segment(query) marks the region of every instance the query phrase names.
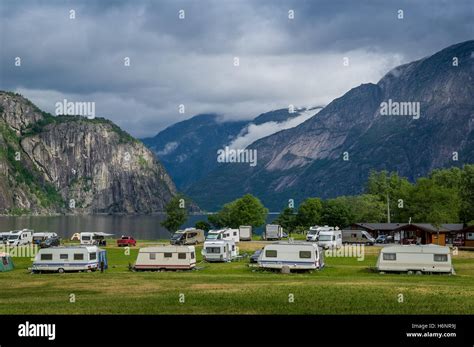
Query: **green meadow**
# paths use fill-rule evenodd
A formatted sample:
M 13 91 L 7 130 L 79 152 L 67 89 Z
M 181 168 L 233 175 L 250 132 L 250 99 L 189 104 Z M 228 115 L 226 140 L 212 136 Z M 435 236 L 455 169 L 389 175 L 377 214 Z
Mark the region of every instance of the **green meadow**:
M 134 264 L 139 247 L 131 249 L 129 256 L 122 247 L 107 246 L 109 269 L 103 273 L 31 274 L 28 270 L 32 263 L 29 258 L 14 258 L 15 271 L 0 273 L 0 314 L 474 314 L 474 252 L 460 251 L 453 259 L 456 275 L 430 275 L 378 274 L 371 270 L 375 265 L 380 247 L 366 247 L 365 259 L 327 257 L 324 270 L 305 273 L 282 274 L 249 267 L 247 259 L 229 263 L 203 263 L 200 254 L 201 247 L 197 249 L 198 270 L 174 272 L 132 272 L 128 270 L 129 263 Z M 259 242 L 241 242 L 240 253 L 252 254 L 254 250 L 263 247 Z M 138 246 L 143 246 L 152 242 L 141 241 Z

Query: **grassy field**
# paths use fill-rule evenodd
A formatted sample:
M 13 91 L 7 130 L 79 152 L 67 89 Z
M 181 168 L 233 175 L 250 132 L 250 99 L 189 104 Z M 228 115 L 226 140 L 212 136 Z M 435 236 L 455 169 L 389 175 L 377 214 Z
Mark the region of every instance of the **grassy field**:
M 459 314 L 474 314 L 474 252 L 462 252 L 452 258 L 457 276 L 439 275 L 418 275 L 380 274 L 372 272 L 368 269 L 374 266 L 380 247 L 366 247 L 365 261 L 359 261 L 355 258 L 326 258 L 326 267 L 322 270 L 309 273 L 294 273 L 287 275 L 259 270 L 248 266 L 247 259 L 238 262 L 208 264 L 201 261 L 200 250 L 198 246 L 198 271 L 184 272 L 130 272 L 127 265 L 135 261 L 138 249 L 132 249 L 130 255 L 125 255 L 124 249 L 109 245 L 108 249 L 109 270 L 103 273 L 31 274 L 26 269 L 31 266 L 30 258 L 14 258 L 16 270 L 0 274 L 0 314 L 227 314 Z M 261 248 L 261 242 L 240 243 L 241 254 Z M 75 302 L 70 302 L 71 294 L 75 295 Z M 180 302 L 180 294 L 184 294 L 184 302 Z M 142 241 L 139 246 L 151 243 Z M 404 301 L 399 302 L 401 293 Z

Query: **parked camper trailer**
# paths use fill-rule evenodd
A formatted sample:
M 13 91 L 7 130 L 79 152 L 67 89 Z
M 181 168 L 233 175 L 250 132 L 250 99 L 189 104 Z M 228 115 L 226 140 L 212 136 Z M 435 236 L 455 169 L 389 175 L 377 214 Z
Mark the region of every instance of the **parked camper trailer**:
M 267 224 L 265 230 L 265 240 L 280 240 L 283 236 L 283 229 L 280 225 L 274 224 Z
M 373 245 L 375 244 L 375 240 L 367 231 L 363 230 L 342 230 L 342 243 L 360 244 Z
M 205 238 L 203 230 L 194 228 L 188 228 L 176 231 L 171 238 L 170 243 L 173 245 L 195 245 L 204 242 Z
M 342 232 L 336 228 L 335 230 L 328 230 L 320 231 L 319 234 L 318 241 L 318 245 L 324 249 L 332 249 L 336 248 L 338 249 L 343 246 L 342 245 Z
M 7 241 L 6 243 L 10 246 L 19 246 L 31 244 L 33 241 L 33 231 L 28 229 L 25 229 L 21 230 L 11 231 L 9 235 L 8 236 Z
M 252 237 L 252 226 L 241 226 L 240 225 L 239 230 L 240 241 L 251 241 Z
M 114 235 L 112 234 L 100 232 L 82 232 L 84 233 L 80 233 L 80 241 L 81 245 L 92 245 L 105 246 L 106 242 L 105 238 L 109 236 L 110 236 Z
M 32 267 L 32 272 L 36 273 L 45 271 L 62 273 L 68 271 L 95 271 L 100 269 L 102 264 L 104 269 L 108 268 L 106 251 L 101 249 L 96 246 L 71 246 L 69 247 L 53 247 L 40 249 L 36 255 Z
M 379 272 L 406 272 L 410 274 L 416 272 L 417 274 L 426 273 L 454 273 L 454 269 L 451 262 L 451 256 L 449 247 L 430 244 L 428 245 L 405 245 L 389 246 L 382 248 L 377 262 L 376 267 Z
M 33 243 L 35 244 L 39 244 L 47 239 L 58 236 L 57 233 L 51 232 L 38 232 L 33 234 Z
M 277 243 L 269 244 L 265 246 L 258 259 L 259 266 L 263 268 L 276 269 L 281 269 L 285 266 L 295 270 L 306 270 L 319 269 L 324 266 L 324 253 L 320 247 L 315 243 L 299 242 L 279 242 Z
M 195 246 L 182 246 L 164 245 L 162 246 L 157 246 L 142 248 L 140 249 L 134 268 L 136 270 L 157 270 L 168 269 L 172 270 L 187 269 L 191 269 L 195 267 L 196 263 Z
M 334 227 L 330 227 L 326 225 L 324 226 L 311 226 L 309 230 L 306 237 L 306 241 L 312 242 L 316 242 L 318 240 L 319 234 L 322 231 L 332 231 L 336 229 Z
M 238 248 L 233 240 L 206 240 L 203 247 L 202 252 L 203 257 L 205 261 L 212 262 L 226 262 L 230 261 L 234 259 L 238 256 Z

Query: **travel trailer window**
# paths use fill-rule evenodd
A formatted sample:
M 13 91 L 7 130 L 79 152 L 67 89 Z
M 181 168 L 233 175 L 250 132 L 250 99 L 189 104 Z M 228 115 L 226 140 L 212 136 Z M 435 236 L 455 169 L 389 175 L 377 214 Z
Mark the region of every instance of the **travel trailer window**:
M 82 236 L 82 240 L 86 241 L 90 241 L 91 240 L 91 236 Z
M 434 261 L 437 262 L 447 262 L 448 260 L 448 258 L 446 254 L 434 254 Z
M 189 233 L 188 236 L 188 238 L 193 238 L 198 234 L 196 233 Z
M 172 257 L 172 253 L 164 253 L 164 257 L 167 258 L 171 258 Z
M 68 260 L 68 254 L 60 254 L 60 259 L 63 260 Z
M 237 232 L 233 232 L 233 235 L 236 236 L 237 236 Z
M 219 238 L 220 234 L 216 234 L 210 233 L 212 234 L 208 234 L 206 238 L 208 240 L 220 239 Z
M 41 260 L 52 260 L 52 254 L 41 254 Z
M 75 253 L 74 256 L 74 260 L 83 260 L 84 258 L 84 254 L 80 253 Z
M 90 260 L 96 260 L 97 256 L 96 253 L 90 253 Z
M 194 259 L 195 257 L 195 256 L 194 252 L 191 252 L 191 259 Z
M 178 259 L 186 259 L 186 253 L 178 253 Z
M 396 253 L 384 253 L 383 256 L 383 260 L 395 261 L 396 259 Z
M 149 253 L 149 259 L 152 260 L 156 260 L 156 253 Z
M 277 257 L 277 251 L 275 250 L 266 250 L 265 253 L 266 257 Z
M 235 249 L 235 245 L 232 245 L 232 251 L 236 250 Z
M 332 237 L 331 235 L 320 235 L 319 240 L 322 241 L 331 241 Z
M 304 259 L 311 258 L 311 251 L 300 251 L 299 253 L 299 257 Z
M 206 252 L 210 254 L 212 253 L 219 254 L 220 252 L 220 247 L 207 247 L 206 250 Z

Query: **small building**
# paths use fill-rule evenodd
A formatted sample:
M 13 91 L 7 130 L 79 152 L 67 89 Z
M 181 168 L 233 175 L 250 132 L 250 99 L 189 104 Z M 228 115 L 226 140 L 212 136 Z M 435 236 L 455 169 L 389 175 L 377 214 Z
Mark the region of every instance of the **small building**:
M 460 245 L 461 246 L 467 247 L 474 248 L 474 225 L 473 225 L 463 229 L 461 232 L 462 237 L 462 241 Z

